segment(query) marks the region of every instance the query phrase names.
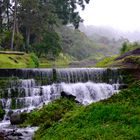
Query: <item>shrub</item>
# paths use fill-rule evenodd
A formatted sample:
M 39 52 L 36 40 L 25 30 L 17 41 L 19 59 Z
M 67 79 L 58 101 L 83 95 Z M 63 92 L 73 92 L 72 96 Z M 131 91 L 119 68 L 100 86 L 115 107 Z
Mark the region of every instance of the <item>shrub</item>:
M 36 68 L 39 67 L 39 60 L 37 56 L 33 53 L 31 53 L 31 59 L 32 59 L 34 63 Z
M 131 42 L 124 42 L 121 49 L 120 48 L 120 53 L 121 55 L 127 52 L 135 49 L 140 48 L 140 44 L 137 42 L 129 43 Z

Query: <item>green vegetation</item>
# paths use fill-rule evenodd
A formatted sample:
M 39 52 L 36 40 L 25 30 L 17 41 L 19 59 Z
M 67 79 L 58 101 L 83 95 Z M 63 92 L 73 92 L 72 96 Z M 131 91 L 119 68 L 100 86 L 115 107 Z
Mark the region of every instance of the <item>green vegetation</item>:
M 39 67 L 39 60 L 37 56 L 33 53 L 31 53 L 31 56 L 30 56 L 32 60 L 33 61 L 36 68 Z
M 38 124 L 42 123 L 42 124 L 36 134 L 34 139 L 38 140 L 60 140 L 58 139 L 67 140 L 89 140 L 94 139 L 101 140 L 105 140 L 109 139 L 114 140 L 122 140 L 126 139 L 130 140 L 135 139 L 140 139 L 140 101 L 140 81 L 133 83 L 128 89 L 122 91 L 118 94 L 114 95 L 110 98 L 106 100 L 96 103 L 94 103 L 88 106 L 79 108 L 69 112 L 62 116 L 61 115 L 60 119 L 57 110 L 57 109 L 60 104 L 54 107 L 48 107 L 50 108 L 45 107 L 42 111 L 41 116 L 40 113 L 33 113 L 35 117 L 31 118 L 29 122 L 37 122 L 34 124 Z M 49 121 L 55 118 L 50 115 L 51 114 L 55 114 L 54 116 L 58 117 L 59 119 L 51 123 L 49 123 L 53 121 Z M 53 106 L 53 103 L 49 105 Z M 52 125 L 44 125 L 46 124 L 50 124 Z M 48 113 L 49 112 L 49 115 L 47 115 Z M 46 108 L 47 110 L 44 109 Z M 47 118 L 45 117 L 48 116 Z
M 121 55 L 129 51 L 134 50 L 138 48 L 140 48 L 140 44 L 137 42 L 133 42 L 131 43 L 127 41 L 128 42 L 124 42 L 121 49 L 120 50 Z
M 140 44 L 137 42 L 130 43 L 129 41 L 125 42 L 124 42 L 121 49 L 120 50 L 120 56 L 114 56 L 108 57 L 102 60 L 96 64 L 96 67 L 119 67 L 126 68 L 124 67 L 131 68 L 138 68 L 140 65 L 140 56 L 138 55 L 140 46 Z
M 107 57 L 100 61 L 94 66 L 96 67 L 110 67 L 114 65 L 115 58 L 117 58 L 117 56 L 109 56 L 111 57 Z
M 28 68 L 32 67 L 33 68 L 38 66 L 39 64 L 39 63 L 36 57 L 34 56 L 36 55 L 30 54 L 32 55 L 28 54 L 21 55 L 13 54 L 0 54 L 0 68 Z
M 88 36 L 86 35 L 82 32 L 78 30 L 75 30 L 71 27 L 62 26 L 58 28 L 57 31 L 61 38 L 62 42 L 62 49 L 64 54 L 69 54 L 67 55 L 71 56 L 77 60 L 81 61 L 82 60 L 87 59 L 91 59 L 91 58 L 96 60 L 100 60 L 101 59 L 105 57 L 103 56 L 108 56 L 116 54 L 120 51 L 119 50 L 121 42 L 119 40 L 117 43 L 110 40 L 107 37 L 106 40 L 108 39 L 108 43 L 106 44 L 103 40 L 101 35 L 98 37 L 101 38 L 97 40 L 93 40 Z
M 78 5 L 83 11 L 84 9 L 86 4 L 88 4 L 90 0 L 82 0 L 72 1 L 74 0 L 64 1 L 62 0 L 58 2 L 57 0 L 46 1 L 38 0 L 28 1 L 30 0 L 15 0 L 13 1 L 7 0 L 3 1 L 1 1 L 0 6 L 0 50 L 4 50 L 5 51 L 9 50 L 14 51 L 22 51 L 30 53 L 33 52 L 39 57 L 49 55 L 50 58 L 56 59 L 56 58 L 62 50 L 60 37 L 56 31 L 57 27 L 65 25 L 72 24 L 74 28 L 78 28 L 79 24 L 79 23 L 83 21 L 80 16 L 76 9 Z
M 1 102 L 0 104 L 0 121 L 3 120 L 3 119 L 5 112 L 2 108 Z
M 123 59 L 123 63 L 129 63 L 134 64 L 140 66 L 140 56 L 136 56 L 132 55 L 130 56 L 128 56 Z
M 107 57 L 106 58 L 102 60 L 97 63 L 96 63 L 95 67 L 112 67 L 127 68 L 133 68 L 131 67 L 135 68 L 139 68 L 140 64 L 140 57 L 139 55 L 135 55 L 131 54 L 127 56 L 126 56 L 123 58 L 116 60 L 116 58 L 119 58 L 117 56 Z
M 47 68 L 58 67 L 56 68 L 61 67 L 68 67 L 69 63 L 74 59 L 68 55 L 63 55 L 65 54 L 60 53 L 56 60 L 47 59 L 44 57 L 42 57 L 38 60 L 40 60 L 40 67 L 43 68 Z
M 41 126 L 41 130 L 47 128 L 51 127 L 55 122 L 57 122 L 68 112 L 78 108 L 79 105 L 76 104 L 73 99 L 62 98 L 60 99 L 59 99 L 50 103 L 46 106 L 45 106 L 41 109 L 40 110 L 36 110 L 31 113 L 27 116 L 27 119 L 22 126 L 30 125 L 33 126 Z

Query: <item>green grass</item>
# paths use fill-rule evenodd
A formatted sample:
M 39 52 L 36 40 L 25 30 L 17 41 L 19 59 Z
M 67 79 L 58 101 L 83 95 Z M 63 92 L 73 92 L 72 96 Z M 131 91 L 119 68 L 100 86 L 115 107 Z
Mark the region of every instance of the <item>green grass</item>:
M 36 67 L 36 65 L 32 58 L 32 55 L 28 54 L 21 55 L 11 54 L 0 54 L 0 68 L 25 68 Z
M 134 84 L 126 90 L 124 90 L 108 99 L 97 103 L 94 103 L 88 106 L 79 108 L 69 112 L 64 115 L 59 121 L 55 122 L 49 127 L 44 126 L 41 125 L 40 129 L 36 132 L 34 140 L 89 140 L 136 140 L 140 139 L 140 82 L 137 82 Z M 46 120 L 48 119 L 43 119 L 45 124 Z M 52 114 L 54 111 L 54 109 L 52 109 Z
M 54 61 L 55 60 L 49 60 L 45 58 L 40 58 L 40 67 L 43 68 L 50 68 L 55 67 L 59 68 L 64 67 L 68 67 L 69 64 L 72 59 L 70 56 L 66 55 L 64 55 L 61 53 L 58 58 Z
M 59 99 L 50 103 L 42 108 L 43 109 L 33 111 L 32 113 L 28 114 L 27 113 L 27 118 L 25 122 L 20 126 L 28 126 L 26 125 L 37 126 L 42 125 L 43 127 L 45 126 L 47 128 L 53 125 L 55 121 L 56 122 L 59 121 L 64 115 L 65 114 L 68 112 L 78 108 L 80 106 L 78 105 L 77 105 L 73 99 L 62 98 L 60 99 Z
M 114 59 L 118 57 L 117 56 L 109 57 L 106 58 L 96 64 L 95 67 L 114 67 L 127 68 L 131 68 L 133 64 L 133 68 L 138 68 L 140 65 L 140 56 L 130 55 L 132 56 L 127 56 L 122 59 L 118 60 L 116 60 Z
M 95 67 L 103 67 L 101 68 L 106 67 L 111 67 L 114 63 L 115 58 L 117 58 L 117 56 L 110 56 L 112 57 L 107 57 L 102 60 L 95 65 Z

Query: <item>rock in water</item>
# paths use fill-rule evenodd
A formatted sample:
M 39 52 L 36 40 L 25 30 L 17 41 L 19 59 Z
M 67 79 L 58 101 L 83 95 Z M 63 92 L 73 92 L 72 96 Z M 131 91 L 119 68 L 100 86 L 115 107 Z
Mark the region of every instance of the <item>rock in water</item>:
M 14 113 L 10 115 L 10 121 L 12 125 L 15 125 L 20 124 L 24 122 L 26 118 L 26 113 L 24 113 L 14 112 Z
M 76 96 L 72 95 L 69 94 L 63 91 L 61 93 L 61 97 L 65 97 L 69 99 L 75 100 L 76 98 Z

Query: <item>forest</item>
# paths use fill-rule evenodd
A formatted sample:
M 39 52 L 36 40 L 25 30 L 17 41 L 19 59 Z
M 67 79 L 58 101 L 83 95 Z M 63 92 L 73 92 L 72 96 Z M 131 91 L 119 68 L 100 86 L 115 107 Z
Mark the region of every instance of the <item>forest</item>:
M 33 52 L 37 54 L 39 56 L 43 54 L 47 55 L 51 55 L 51 57 L 53 57 L 57 56 L 62 49 L 60 43 L 61 43 L 60 38 L 60 37 L 56 31 L 56 28 L 69 24 L 73 26 L 74 28 L 78 28 L 79 24 L 82 20 L 77 10 L 77 6 L 81 7 L 84 11 L 85 5 L 87 3 L 89 3 L 89 0 L 67 1 L 60 0 L 59 2 L 56 0 L 48 1 L 50 0 L 31 0 L 33 1 L 25 0 L 14 0 L 12 1 L 8 0 L 4 0 L 0 2 L 0 49 L 3 50 L 21 51 L 28 52 Z

